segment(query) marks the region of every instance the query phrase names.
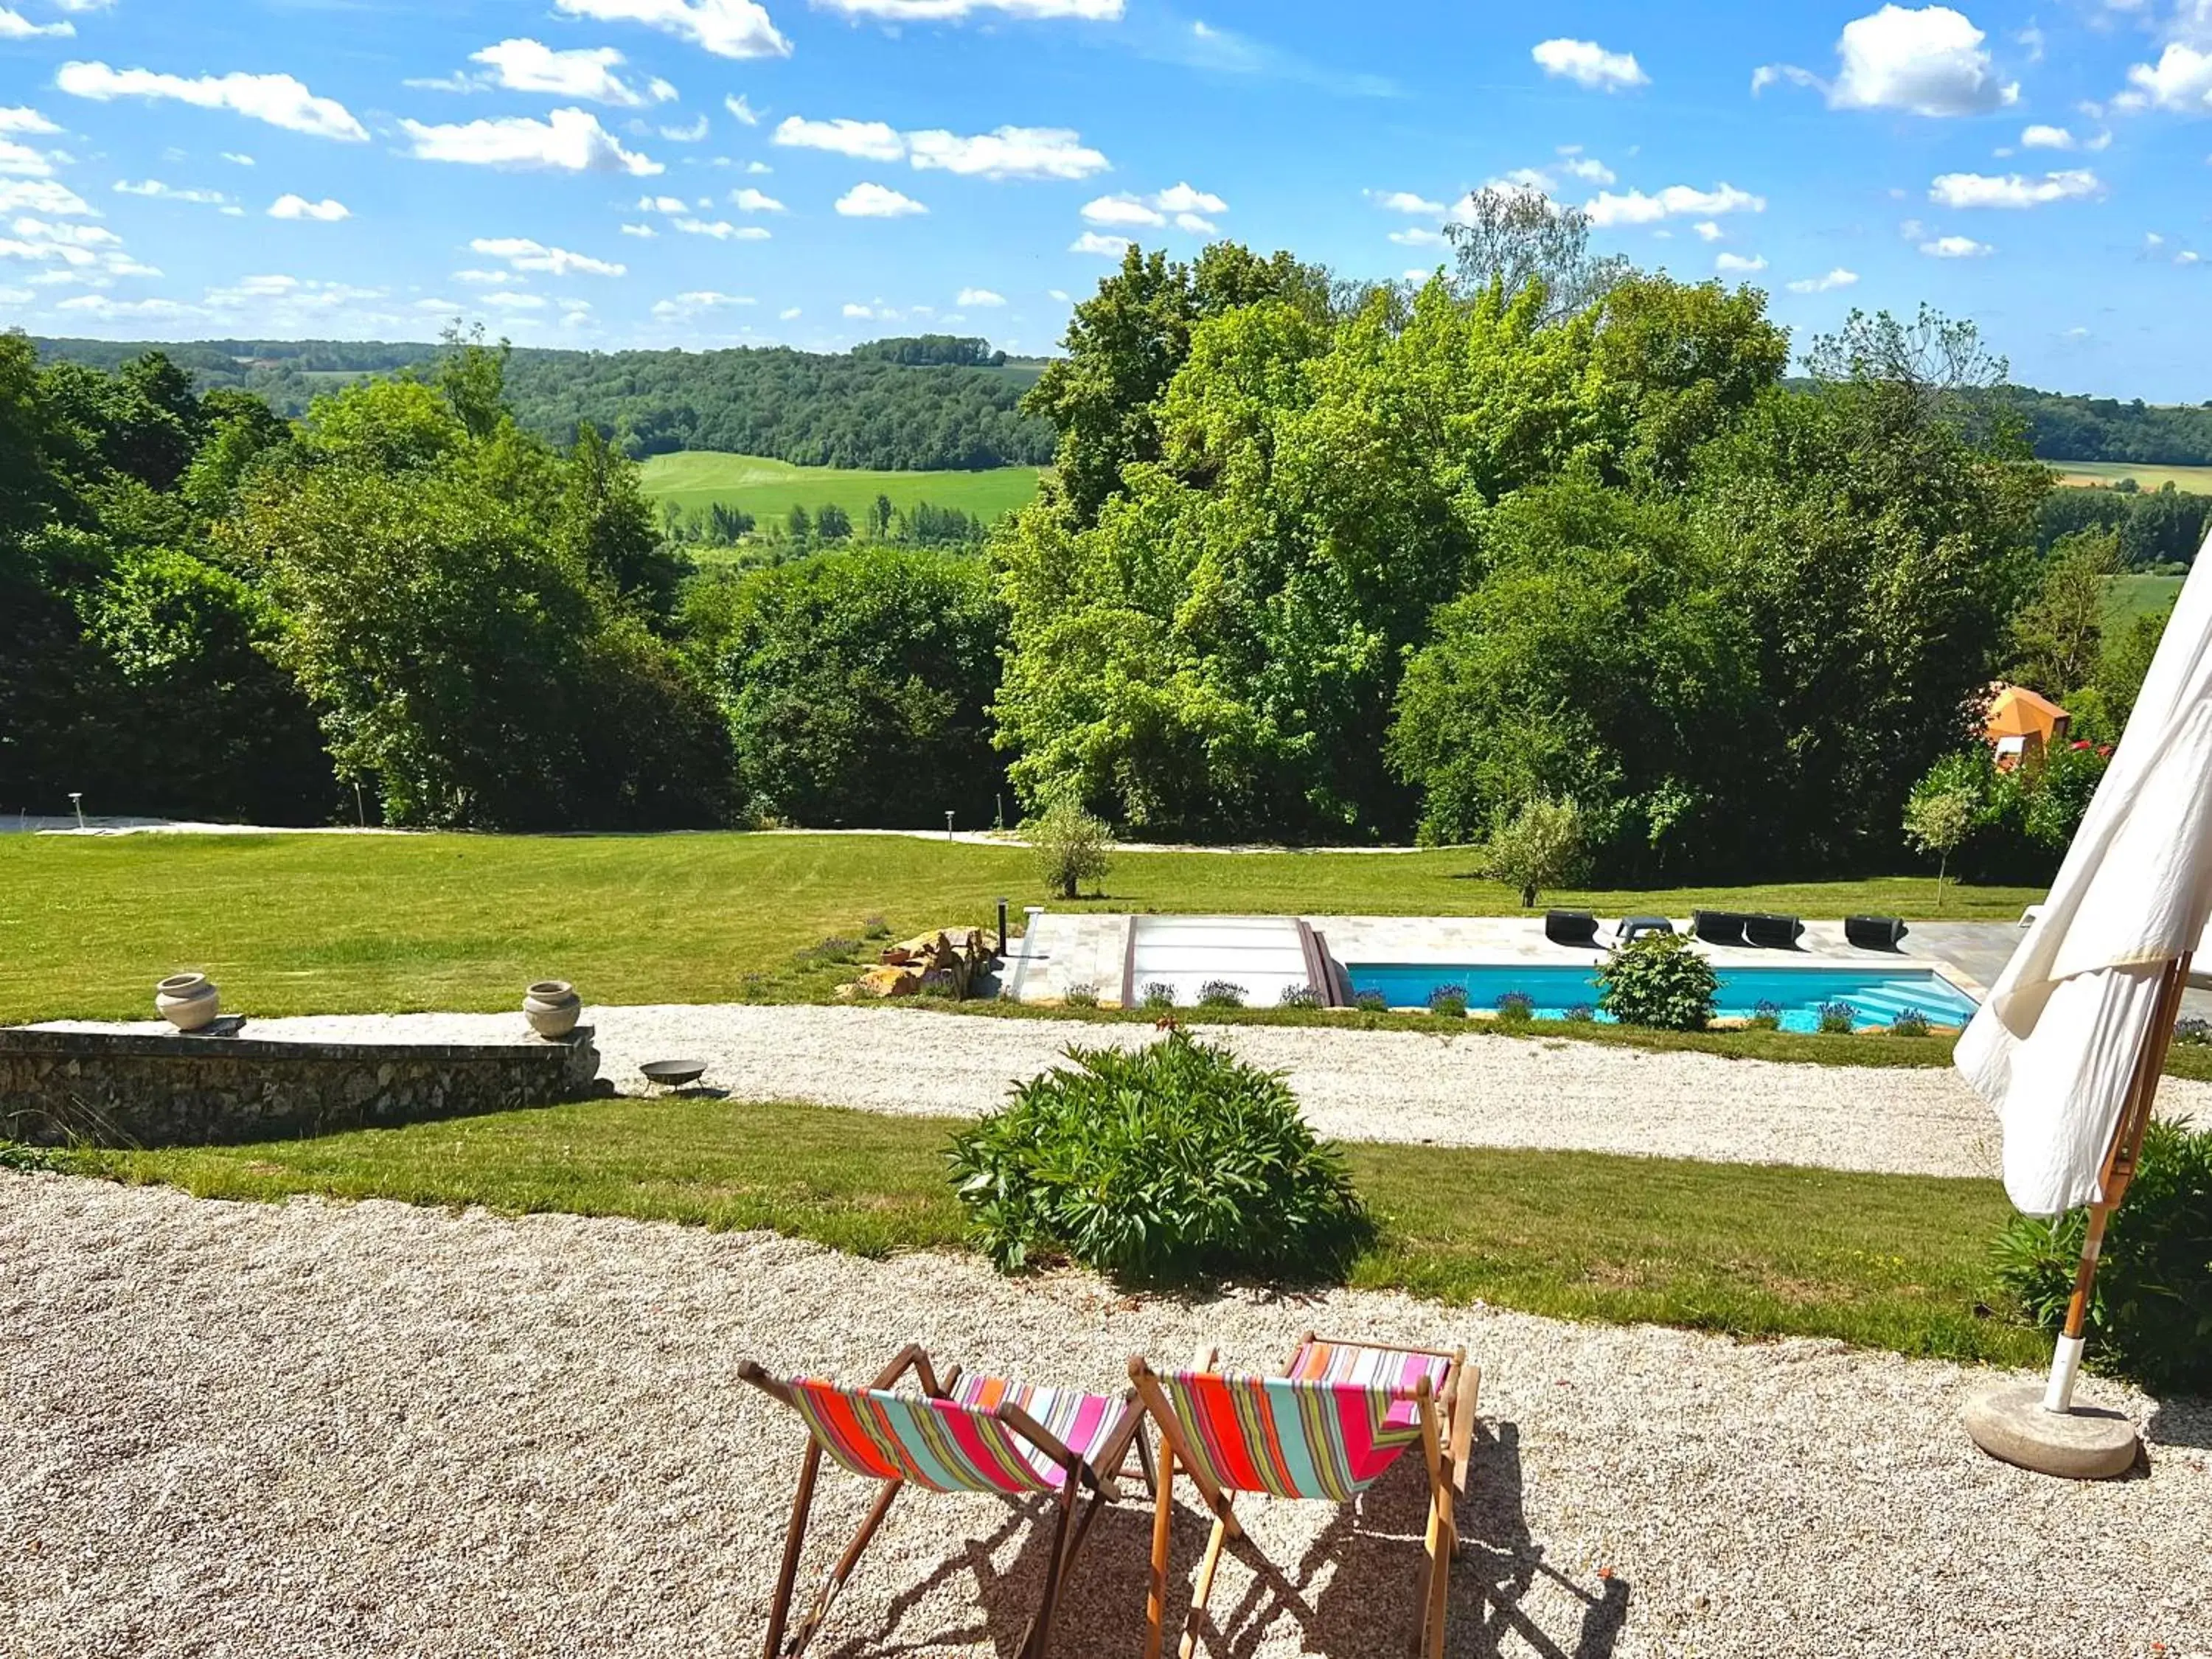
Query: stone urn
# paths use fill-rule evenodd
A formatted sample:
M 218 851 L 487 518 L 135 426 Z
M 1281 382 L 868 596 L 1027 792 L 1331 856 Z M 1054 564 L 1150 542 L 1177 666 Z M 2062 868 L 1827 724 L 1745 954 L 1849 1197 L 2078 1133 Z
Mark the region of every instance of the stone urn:
M 570 981 L 547 981 L 532 983 L 522 1005 L 525 1016 L 533 1031 L 541 1037 L 556 1039 L 568 1036 L 577 1024 L 580 1012 L 580 1000 Z
M 218 988 L 203 973 L 191 972 L 173 975 L 159 981 L 155 988 L 155 1004 L 158 1012 L 179 1030 L 187 1032 L 203 1030 L 216 1018 L 220 1007 Z

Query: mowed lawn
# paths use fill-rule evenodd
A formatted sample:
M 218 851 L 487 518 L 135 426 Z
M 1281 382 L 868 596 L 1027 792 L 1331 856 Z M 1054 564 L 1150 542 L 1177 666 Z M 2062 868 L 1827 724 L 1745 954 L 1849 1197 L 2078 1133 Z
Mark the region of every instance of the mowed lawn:
M 900 933 L 991 921 L 999 896 L 1018 907 L 1043 898 L 1026 849 L 895 836 L 730 833 L 628 836 L 0 836 L 0 1024 L 55 1018 L 145 1018 L 155 979 L 185 967 L 210 972 L 233 1007 L 268 1014 L 510 1009 L 531 979 L 565 977 L 596 1002 L 638 1003 L 757 1000 L 763 988 L 748 977 L 786 970 L 794 953 L 829 938 L 856 939 L 872 918 Z M 1517 894 L 1471 876 L 1468 851 L 1117 853 L 1101 893 L 1068 908 L 1191 913 L 1516 915 Z M 1770 909 L 1830 919 L 1854 912 L 1933 916 L 1934 882 L 1916 876 L 1860 881 L 1545 895 L 1608 915 L 1647 911 L 1680 916 L 1694 907 Z M 1940 914 L 1946 919 L 2011 920 L 2043 894 L 2035 887 L 1950 887 Z
M 2154 491 L 2171 482 L 2178 490 L 2197 493 L 2212 493 L 2212 466 L 2106 462 L 2059 461 L 2048 464 L 2058 471 L 2063 483 L 2083 486 L 2113 483 L 2123 478 L 2133 478 L 2142 490 Z
M 654 456 L 643 462 L 643 488 L 652 500 L 702 513 L 714 503 L 750 514 L 765 526 L 770 520 L 781 521 L 795 504 L 812 515 L 824 504 L 838 505 L 859 526 L 880 493 L 902 511 L 921 503 L 963 512 L 988 521 L 1028 503 L 1036 494 L 1040 468 L 1012 466 L 977 471 L 871 471 L 799 466 L 778 459 L 718 452 L 687 452 Z
M 2106 608 L 2107 626 L 2116 629 L 2124 628 L 2139 617 L 2159 615 L 2171 608 L 2178 599 L 2185 577 L 2148 574 L 2124 574 L 2108 578 Z
M 1380 1224 L 1378 1240 L 1352 1267 L 1352 1282 L 1462 1305 L 1474 1299 L 1557 1317 L 1670 1323 L 1754 1336 L 1819 1335 L 1912 1353 L 2033 1365 L 2046 1350 L 2035 1333 L 1987 1312 L 1990 1243 L 2010 1212 L 1997 1183 L 1562 1152 L 1354 1145 L 1348 1149 L 1356 1184 Z M 295 1194 L 636 1218 L 731 1229 L 767 1228 L 867 1255 L 960 1246 L 964 1222 L 945 1175 L 949 1121 L 801 1106 L 676 1097 L 666 1101 L 611 1100 L 258 1146 L 76 1155 L 78 1168 L 127 1180 L 171 1183 L 206 1198 L 276 1199 Z

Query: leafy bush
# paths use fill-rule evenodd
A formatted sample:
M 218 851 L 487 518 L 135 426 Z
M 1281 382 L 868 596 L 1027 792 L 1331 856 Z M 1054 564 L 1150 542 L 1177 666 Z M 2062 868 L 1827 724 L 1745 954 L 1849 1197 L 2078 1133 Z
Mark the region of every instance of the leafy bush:
M 1500 1021 L 1511 1024 L 1525 1023 L 1533 1018 L 1535 1006 L 1533 998 L 1524 992 L 1512 991 L 1500 995 L 1495 1005 L 1497 1015 Z
M 953 1136 L 951 1176 L 980 1247 L 1006 1272 L 1060 1255 L 1128 1280 L 1184 1282 L 1239 1273 L 1316 1279 L 1340 1274 L 1372 1231 L 1337 1147 L 1316 1139 L 1284 1079 L 1178 1031 L 1140 1050 L 1070 1048 L 1072 1065 L 1016 1086 L 1007 1106 Z
M 1893 1021 L 1890 1030 L 1893 1035 L 1902 1036 L 1923 1037 L 1929 1035 L 1929 1023 L 1923 1011 L 1913 1006 L 1907 1006 L 1900 1011 Z
M 865 919 L 862 927 L 862 935 L 864 939 L 872 941 L 889 937 L 892 930 L 887 920 L 880 915 L 872 915 Z
M 1748 1028 L 1755 1030 L 1777 1030 L 1780 1028 L 1783 1012 L 1779 1005 L 1769 1000 L 1761 1000 L 1755 1003 L 1747 1022 Z
M 79 1173 L 84 1160 L 76 1149 L 36 1146 L 0 1139 L 0 1170 L 24 1172 Z
M 1838 1000 L 1820 1003 L 1817 1009 L 1817 1030 L 1823 1034 L 1850 1034 L 1856 1025 L 1856 1010 L 1847 1001 Z
M 1146 983 L 1140 990 L 1140 1002 L 1142 1006 L 1148 1009 L 1170 1008 L 1176 1006 L 1176 999 L 1174 987 L 1168 982 L 1154 981 Z
M 1319 996 L 1310 985 L 1302 982 L 1285 985 L 1279 996 L 1278 1006 L 1287 1009 L 1306 1009 L 1317 1008 L 1320 1005 Z
M 2212 1022 L 2200 1017 L 2184 1017 L 2177 1022 L 2173 1041 L 2181 1044 L 2197 1046 L 2212 1044 Z
M 1568 1006 L 1563 1012 L 1563 1018 L 1568 1024 L 1591 1024 L 1595 1022 L 1595 1010 L 1588 1003 L 1577 1003 Z
M 1099 988 L 1095 983 L 1084 982 L 1072 985 L 1066 988 L 1063 997 L 1064 1003 L 1069 1006 L 1090 1008 L 1097 1006 L 1100 1000 Z
M 1354 1005 L 1361 1012 L 1387 1012 L 1389 1006 L 1388 998 L 1382 993 L 1370 989 L 1355 992 Z
M 2124 1203 L 2111 1217 L 2088 1316 L 2089 1358 L 2099 1368 L 2133 1380 L 2154 1393 L 2212 1395 L 2212 1132 L 2156 1120 L 2148 1126 L 2138 1170 Z M 1996 1277 L 2033 1323 L 2055 1334 L 2063 1324 L 2086 1233 L 2087 1212 L 2075 1211 L 2053 1223 L 2021 1216 L 2007 1224 L 1996 1246 Z
M 1600 1007 L 1620 1023 L 1664 1030 L 1692 1030 L 1703 1029 L 1712 1018 L 1717 1001 L 1717 977 L 1710 962 L 1680 934 L 1645 934 L 1614 948 L 1597 969 Z
M 1108 871 L 1113 837 L 1108 826 L 1068 799 L 1053 804 L 1040 817 L 1024 821 L 1020 829 L 1030 844 L 1038 874 L 1049 892 L 1064 899 L 1077 898 L 1082 884 L 1101 882 Z
M 1431 1014 L 1446 1018 L 1463 1018 L 1468 1011 L 1468 999 L 1465 988 L 1456 984 L 1445 984 L 1434 988 L 1428 998 L 1428 1008 Z
M 1234 1008 L 1244 1006 L 1246 1000 L 1245 988 L 1233 982 L 1219 980 L 1212 980 L 1202 983 L 1198 993 L 1197 1002 L 1199 1006 L 1211 1008 Z
M 1557 886 L 1579 872 L 1585 860 L 1586 830 L 1574 801 L 1540 797 L 1523 802 L 1516 814 L 1495 827 L 1485 850 L 1482 869 L 1486 876 L 1519 891 L 1522 908 L 1533 907 L 1541 888 Z

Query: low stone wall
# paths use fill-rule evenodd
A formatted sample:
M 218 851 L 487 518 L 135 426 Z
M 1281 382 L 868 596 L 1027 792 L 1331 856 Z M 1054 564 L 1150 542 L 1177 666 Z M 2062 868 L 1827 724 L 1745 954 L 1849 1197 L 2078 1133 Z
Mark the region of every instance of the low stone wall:
M 425 1045 L 295 1042 L 228 1036 L 0 1029 L 0 1138 L 46 1145 L 78 1141 L 112 1146 L 153 1146 L 272 1139 L 553 1103 L 594 1094 L 599 1060 L 590 1027 L 580 1027 L 566 1039 L 531 1043 Z

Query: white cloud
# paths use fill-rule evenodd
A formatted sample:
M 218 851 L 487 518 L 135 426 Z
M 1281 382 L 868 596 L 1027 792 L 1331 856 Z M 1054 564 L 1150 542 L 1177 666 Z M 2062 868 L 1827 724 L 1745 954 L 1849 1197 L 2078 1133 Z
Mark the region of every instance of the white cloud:
M 625 266 L 523 238 L 478 238 L 470 243 L 471 251 L 488 257 L 505 260 L 514 270 L 538 272 L 561 276 L 579 273 L 617 277 L 627 274 Z
M 61 301 L 57 308 L 105 320 L 143 319 L 152 320 L 180 319 L 205 314 L 199 307 L 159 297 L 132 301 L 115 301 L 104 295 L 88 294 Z
M 65 20 L 45 25 L 35 24 L 8 6 L 0 5 L 0 40 L 28 39 L 44 37 L 64 38 L 75 35 L 75 26 Z
M 33 148 L 12 139 L 0 137 L 0 174 L 42 178 L 51 177 L 54 171 L 52 159 Z
M 1085 231 L 1069 245 L 1068 252 L 1078 253 L 1097 255 L 1118 260 L 1123 257 L 1132 245 L 1127 239 Z
M 325 198 L 319 202 L 312 202 L 296 194 L 288 193 L 280 197 L 268 210 L 268 216 L 285 220 L 308 220 L 327 222 L 340 221 L 350 217 L 349 210 L 341 203 L 333 198 Z
M 693 216 L 674 220 L 673 228 L 680 233 L 706 237 L 719 240 L 765 240 L 770 239 L 771 233 L 764 228 L 752 225 L 738 226 L 726 221 L 706 221 Z
M 1065 304 L 1070 302 L 1070 296 L 1066 291 L 1055 289 L 1048 290 L 1048 297 L 1060 303 Z
M 787 210 L 783 204 L 753 187 L 743 187 L 731 192 L 730 202 L 741 211 L 749 213 L 763 212 L 781 213 Z
M 313 94 L 307 87 L 290 75 L 234 73 L 191 79 L 141 70 L 117 70 L 100 62 L 73 62 L 64 64 L 57 75 L 55 86 L 71 95 L 104 102 L 124 97 L 174 100 L 201 108 L 223 109 L 292 131 L 348 142 L 368 142 L 368 132 L 340 102 Z
M 693 123 L 682 126 L 663 125 L 657 130 L 663 139 L 674 143 L 690 143 L 702 142 L 708 136 L 710 130 L 708 117 L 702 112 Z
M 662 165 L 627 149 L 586 111 L 571 108 L 552 111 L 545 122 L 529 118 L 483 119 L 459 125 L 429 125 L 403 118 L 399 125 L 413 143 L 412 155 L 418 159 L 506 168 L 625 173 L 635 176 L 653 176 L 665 171 Z
M 656 302 L 652 308 L 653 314 L 665 318 L 690 315 L 697 312 L 752 306 L 757 303 L 755 298 L 710 290 L 693 290 Z
M 857 185 L 835 202 L 835 210 L 842 216 L 888 218 L 927 214 L 927 206 L 892 189 L 867 181 Z
M 1801 88 L 1826 89 L 1824 82 L 1809 71 L 1798 66 L 1786 64 L 1762 64 L 1754 69 L 1750 83 L 1751 93 L 1755 98 L 1767 87 L 1784 80 Z
M 194 204 L 222 205 L 229 200 L 222 192 L 200 189 L 174 187 L 157 179 L 149 179 L 139 182 L 118 181 L 112 187 L 117 193 L 149 198 L 171 200 Z
M 985 134 L 964 137 L 939 130 L 917 131 L 906 135 L 911 164 L 918 169 L 941 168 L 957 174 L 996 179 L 1079 179 L 1108 169 L 1109 164 L 1101 152 L 1081 144 L 1079 135 L 1072 130 L 1006 125 Z
M 2155 65 L 2138 64 L 2130 67 L 2127 76 L 2130 88 L 2114 101 L 2123 108 L 2135 110 L 2153 107 L 2185 113 L 2202 114 L 2212 112 L 2212 48 L 2203 50 L 2182 40 L 2167 43 Z
M 2106 192 L 2105 186 L 2094 173 L 2085 168 L 2048 173 L 2038 180 L 2018 174 L 1996 176 L 1948 173 L 1932 180 L 1929 199 L 1953 209 L 1983 208 L 2025 209 L 2056 202 L 2100 198 Z
M 1152 198 L 1153 204 L 1164 210 L 1174 213 L 1225 213 L 1229 207 L 1224 200 L 1211 193 L 1196 190 L 1186 182 L 1181 182 L 1165 191 L 1159 192 Z
M 847 301 L 842 307 L 842 315 L 849 319 L 873 319 L 878 313 L 868 306 Z
M 641 239 L 654 239 L 659 234 L 650 224 L 636 223 L 624 223 L 619 226 L 620 234 Z
M 1820 293 L 1851 286 L 1860 280 L 1857 273 L 1839 267 L 1832 270 L 1821 276 L 1794 281 L 1786 285 L 1791 292 L 1802 294 Z
M 542 296 L 526 293 L 510 291 L 499 291 L 481 295 L 481 303 L 487 307 L 509 310 L 534 311 L 545 308 L 549 301 Z
M 1550 76 L 1569 78 L 1583 87 L 1610 91 L 1650 84 L 1650 79 L 1632 53 L 1607 52 L 1593 41 L 1559 38 L 1542 41 L 1532 49 L 1531 58 Z
M 1722 227 L 1714 221 L 1708 220 L 1698 222 L 1691 228 L 1701 240 L 1709 242 L 1723 240 L 1725 234 Z
M 2027 127 L 2021 135 L 2020 146 L 2026 149 L 2046 149 L 2060 150 L 2071 150 L 2076 148 L 2076 142 L 2072 133 L 2066 128 L 2035 123 Z
M 1960 234 L 1953 234 L 1919 242 L 1918 251 L 1928 257 L 1951 259 L 1984 257 L 1994 251 L 1991 246 Z
M 741 94 L 726 95 L 724 100 L 725 107 L 732 116 L 745 126 L 753 127 L 759 124 L 760 115 L 751 108 L 745 97 Z
M 689 204 L 683 198 L 671 196 L 646 196 L 640 198 L 636 204 L 637 210 L 672 215 L 683 214 L 689 211 Z
M 745 170 L 749 175 L 762 176 L 771 174 L 774 170 L 769 165 L 757 160 L 748 161 Z
M 1086 204 L 1081 210 L 1081 216 L 1087 222 L 1096 225 L 1123 227 L 1161 227 L 1166 223 L 1165 216 L 1134 197 L 1124 194 L 1101 198 Z
M 1023 19 L 1069 19 L 1106 21 L 1119 21 L 1124 14 L 1125 0 L 813 0 L 816 6 L 855 17 L 868 17 L 896 21 L 957 21 L 980 11 L 993 11 Z
M 790 56 L 791 44 L 774 26 L 766 10 L 754 0 L 554 0 L 561 13 L 607 21 L 634 21 L 682 39 L 713 54 L 734 58 Z
M 530 38 L 510 38 L 472 54 L 469 61 L 487 66 L 487 82 L 509 90 L 580 99 L 633 109 L 674 97 L 674 89 L 657 80 L 641 89 L 615 72 L 626 62 L 623 53 L 611 47 L 556 50 Z
M 48 135 L 58 133 L 62 129 L 38 111 L 26 106 L 0 107 L 0 133 L 21 133 Z
M 1836 107 L 1898 109 L 1934 118 L 1986 112 L 2014 102 L 2018 84 L 2000 82 L 1984 45 L 1984 33 L 1960 12 L 1939 4 L 1911 10 L 1891 3 L 1845 25 L 1837 47 L 1842 64 L 1828 100 Z
M 502 286 L 514 281 L 513 273 L 507 271 L 470 269 L 452 272 L 454 280 L 477 286 Z
M 962 288 L 955 303 L 963 307 L 994 307 L 1004 306 L 1006 302 L 1003 296 L 985 288 Z
M 96 210 L 66 185 L 50 180 L 22 180 L 0 179 L 0 213 L 31 212 L 58 217 L 100 217 Z
M 250 167 L 257 165 L 255 159 L 252 155 L 237 152 L 224 151 L 220 153 L 220 159 L 235 165 Z
M 828 120 L 810 120 L 793 116 L 785 118 L 774 131 L 773 142 L 777 145 L 826 150 L 859 159 L 898 161 L 907 155 L 905 141 L 896 131 L 883 122 L 863 122 L 842 118 Z
M 1444 245 L 1448 240 L 1441 232 L 1422 227 L 1411 227 L 1389 233 L 1389 240 L 1396 244 L 1407 246 L 1437 246 Z
M 795 319 L 803 314 L 801 307 L 791 307 L 781 310 L 779 313 L 780 319 L 786 321 Z
M 1736 211 L 1764 212 L 1765 199 L 1722 181 L 1708 191 L 1685 185 L 1669 185 L 1653 196 L 1632 190 L 1620 194 L 1604 191 L 1584 204 L 1583 210 L 1598 228 L 1650 223 L 1672 216 L 1695 215 L 1710 217 Z
M 1446 210 L 1443 204 L 1429 200 L 1412 191 L 1401 191 L 1383 192 L 1370 191 L 1365 193 L 1373 204 L 1384 210 L 1420 216 L 1441 216 Z
M 1767 262 L 1763 256 L 1747 257 L 1729 252 L 1723 252 L 1716 258 L 1716 270 L 1727 274 L 1747 274 L 1767 269 Z
M 2196 264 L 2201 261 L 2202 256 L 2193 250 L 2183 250 L 2173 255 L 2173 263 L 2179 266 L 2185 266 Z
M 1559 164 L 1560 169 L 1571 176 L 1602 187 L 1610 185 L 1617 181 L 1617 175 L 1613 170 L 1595 158 L 1577 155 L 1567 156 Z

